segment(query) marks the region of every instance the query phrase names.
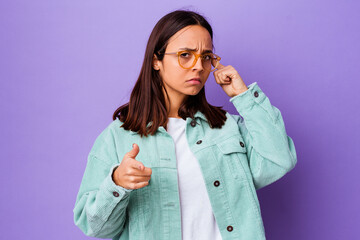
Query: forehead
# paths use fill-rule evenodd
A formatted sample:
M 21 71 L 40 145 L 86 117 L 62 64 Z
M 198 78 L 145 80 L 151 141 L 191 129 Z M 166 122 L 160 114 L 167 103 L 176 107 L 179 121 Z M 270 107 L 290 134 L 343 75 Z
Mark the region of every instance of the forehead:
M 176 50 L 179 48 L 183 48 L 188 47 L 186 48 L 207 49 L 212 49 L 212 44 L 211 37 L 208 31 L 204 27 L 197 25 L 191 25 L 186 27 L 185 27 L 173 35 L 169 40 L 168 44 L 167 49 L 172 50 Z

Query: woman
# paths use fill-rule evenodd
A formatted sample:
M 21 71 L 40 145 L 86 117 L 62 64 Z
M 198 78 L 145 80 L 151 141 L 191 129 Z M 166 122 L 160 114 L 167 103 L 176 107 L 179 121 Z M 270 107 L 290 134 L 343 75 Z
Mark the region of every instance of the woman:
M 213 53 L 212 28 L 202 16 L 194 12 L 178 10 L 170 13 L 160 19 L 150 35 L 140 75 L 131 94 L 130 101 L 116 110 L 113 116 L 113 121 L 97 138 L 88 156 L 88 161 L 74 208 L 74 222 L 86 235 L 100 238 L 125 239 L 180 239 L 238 239 L 248 240 L 266 239 L 256 190 L 272 183 L 279 179 L 294 167 L 297 161 L 295 147 L 291 138 L 287 136 L 280 111 L 272 105 L 255 81 L 247 87 L 234 67 L 220 64 L 220 57 Z M 219 107 L 215 107 L 206 102 L 204 86 L 212 71 L 216 81 L 230 98 L 239 114 L 234 116 Z

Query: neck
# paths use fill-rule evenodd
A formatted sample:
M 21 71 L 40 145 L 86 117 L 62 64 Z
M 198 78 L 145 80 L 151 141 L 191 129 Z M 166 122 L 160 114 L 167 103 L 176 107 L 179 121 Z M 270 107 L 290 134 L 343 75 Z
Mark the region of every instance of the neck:
M 180 118 L 179 114 L 178 116 L 178 111 L 180 107 L 181 103 L 182 104 L 186 97 L 186 95 L 172 92 L 168 90 L 167 93 L 168 91 L 169 98 L 167 98 L 167 96 L 163 88 L 163 93 L 165 98 L 166 108 L 168 112 L 168 117 L 171 117 Z M 168 103 L 170 102 L 171 104 Z

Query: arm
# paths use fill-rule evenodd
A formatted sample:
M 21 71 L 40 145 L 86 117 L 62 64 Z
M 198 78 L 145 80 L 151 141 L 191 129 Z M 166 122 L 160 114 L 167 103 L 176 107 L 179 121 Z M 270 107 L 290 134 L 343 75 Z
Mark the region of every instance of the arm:
M 119 163 L 111 136 L 106 129 L 97 139 L 89 155 L 87 164 L 76 200 L 75 206 L 73 210 L 74 214 L 74 223 L 83 231 L 85 235 L 100 238 L 111 238 L 122 232 L 126 219 L 126 208 L 128 204 L 131 190 L 122 187 L 115 184 L 112 178 L 112 174 L 114 170 Z
M 297 160 L 296 152 L 294 144 L 291 138 L 287 136 L 282 116 L 280 110 L 271 104 L 268 98 L 259 87 L 256 81 L 248 86 L 248 90 L 233 97 L 228 101 L 233 103 L 235 107 L 241 116 L 237 115 L 232 115 L 237 122 L 241 134 L 245 142 L 250 169 L 252 173 L 255 188 L 259 189 L 272 183 L 279 179 L 295 167 Z

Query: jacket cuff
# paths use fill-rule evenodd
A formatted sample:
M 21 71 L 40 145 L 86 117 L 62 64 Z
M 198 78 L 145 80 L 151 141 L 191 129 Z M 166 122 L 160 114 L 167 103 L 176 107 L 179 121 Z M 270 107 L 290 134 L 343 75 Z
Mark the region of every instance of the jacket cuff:
M 101 190 L 106 195 L 114 199 L 115 202 L 118 202 L 123 199 L 127 197 L 133 189 L 127 189 L 120 186 L 116 185 L 112 178 L 112 175 L 115 168 L 119 166 L 119 164 L 117 164 L 112 166 L 109 173 L 103 182 L 100 188 L 100 192 Z
M 257 83 L 258 82 L 254 82 L 247 86 L 248 90 L 237 95 L 229 99 L 231 100 L 228 101 L 232 102 L 235 107 L 239 113 L 243 112 L 245 110 L 253 107 L 256 103 L 260 103 L 265 100 L 266 96 L 260 88 Z

